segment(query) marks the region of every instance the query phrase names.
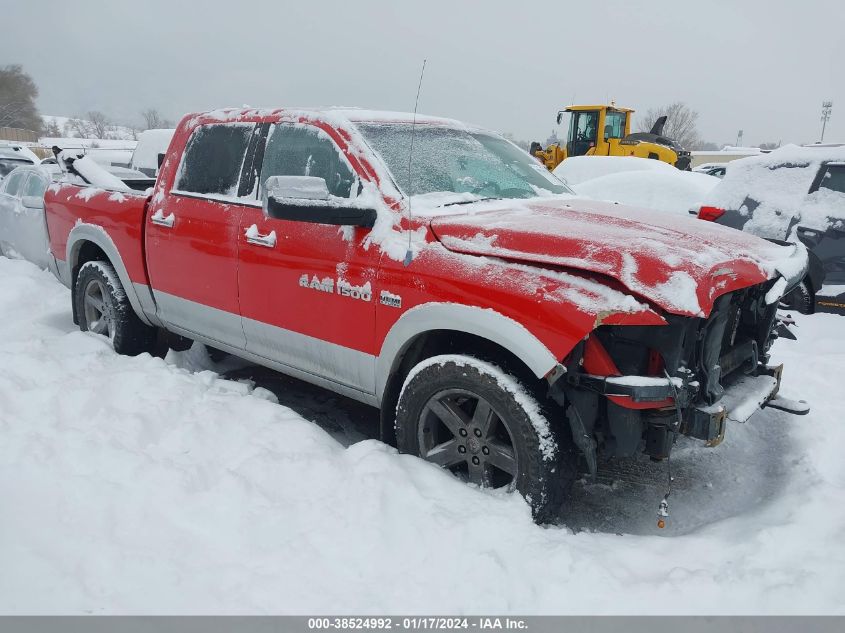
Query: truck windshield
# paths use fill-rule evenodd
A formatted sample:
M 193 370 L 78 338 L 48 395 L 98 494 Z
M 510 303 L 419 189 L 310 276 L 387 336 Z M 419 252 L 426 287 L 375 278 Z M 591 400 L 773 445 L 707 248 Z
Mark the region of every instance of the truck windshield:
M 502 198 L 527 198 L 553 194 L 572 193 L 570 189 L 531 156 L 503 138 L 489 134 L 422 124 L 415 126 L 410 184 L 408 169 L 412 130 L 412 125 L 407 123 L 358 123 L 358 127 L 371 147 L 380 155 L 404 194 L 414 196 L 438 192 L 464 194 L 475 194 L 481 197 Z

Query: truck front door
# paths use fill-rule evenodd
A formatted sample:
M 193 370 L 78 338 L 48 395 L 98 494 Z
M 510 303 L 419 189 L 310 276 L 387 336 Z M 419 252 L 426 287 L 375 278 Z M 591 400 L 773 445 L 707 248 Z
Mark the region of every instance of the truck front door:
M 374 393 L 374 338 L 375 301 L 372 285 L 375 281 L 380 251 L 377 247 L 364 248 L 365 229 L 268 218 L 261 208 L 249 207 L 242 212 L 238 237 L 240 254 L 239 279 L 240 304 L 248 351 L 289 368 L 339 384 L 360 392 Z M 350 165 L 330 136 L 319 128 L 302 124 L 279 123 L 270 127 L 263 154 L 256 152 L 256 164 L 260 163 L 257 198 L 261 199 L 263 183 L 271 176 L 304 175 L 325 178 L 330 195 L 343 198 L 355 197 L 358 192 L 358 179 Z

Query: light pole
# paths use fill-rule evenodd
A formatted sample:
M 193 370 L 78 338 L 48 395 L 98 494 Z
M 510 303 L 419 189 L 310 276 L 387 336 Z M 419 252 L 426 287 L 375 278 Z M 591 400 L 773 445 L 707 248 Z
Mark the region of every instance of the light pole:
M 821 134 L 820 143 L 823 142 L 826 124 L 830 118 L 832 109 L 832 101 L 824 101 L 822 107 L 821 122 L 822 120 L 822 129 Z

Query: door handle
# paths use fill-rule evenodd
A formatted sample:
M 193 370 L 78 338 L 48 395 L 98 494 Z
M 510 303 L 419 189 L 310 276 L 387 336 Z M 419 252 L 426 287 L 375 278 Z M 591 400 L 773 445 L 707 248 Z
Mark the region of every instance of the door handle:
M 245 231 L 245 236 L 248 243 L 269 248 L 275 247 L 277 239 L 276 234 L 274 230 L 266 235 L 261 235 L 258 230 L 257 225 L 253 224 Z
M 175 215 L 171 212 L 169 215 L 165 216 L 162 209 L 158 209 L 150 218 L 152 223 L 166 228 L 173 228 L 175 221 Z

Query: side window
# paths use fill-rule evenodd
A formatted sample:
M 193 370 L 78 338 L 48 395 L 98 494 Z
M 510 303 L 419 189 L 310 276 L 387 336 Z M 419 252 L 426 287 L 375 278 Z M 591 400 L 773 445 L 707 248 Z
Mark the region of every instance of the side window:
M 4 192 L 11 196 L 19 196 L 21 188 L 27 175 L 27 172 L 19 171 L 8 176 L 5 183 Z
M 236 124 L 216 124 L 201 126 L 194 131 L 186 147 L 176 184 L 176 190 L 201 194 L 214 194 L 232 196 L 237 195 L 239 177 L 248 145 L 254 128 L 253 124 L 234 123 Z
M 841 193 L 845 193 L 845 165 L 828 165 L 819 185 L 819 189 L 829 189 L 829 190 Z
M 317 129 L 283 124 L 278 124 L 271 129 L 265 149 L 260 178 L 262 185 L 271 176 L 281 176 L 286 175 L 322 177 L 325 181 L 330 194 L 337 197 L 350 198 L 356 178 L 351 169 L 332 140 Z
M 621 139 L 624 136 L 625 124 L 627 113 L 621 112 L 615 112 L 607 111 L 606 114 L 604 136 L 605 139 L 613 138 L 617 138 Z
M 47 180 L 33 173 L 30 177 L 25 186 L 22 193 L 22 196 L 29 196 L 42 197 L 46 191 L 47 185 Z

